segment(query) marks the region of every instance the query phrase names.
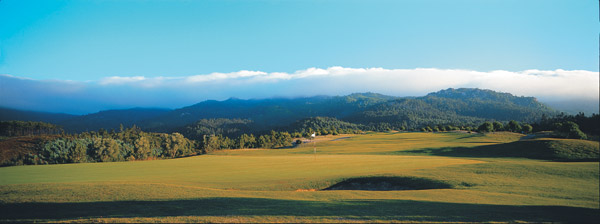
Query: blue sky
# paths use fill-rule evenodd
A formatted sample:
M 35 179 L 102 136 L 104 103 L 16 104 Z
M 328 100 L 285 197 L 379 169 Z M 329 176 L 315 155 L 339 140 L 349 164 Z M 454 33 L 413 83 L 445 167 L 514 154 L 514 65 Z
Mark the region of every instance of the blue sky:
M 530 74 L 522 71 L 579 71 L 598 72 L 598 35 L 599 31 L 598 0 L 529 0 L 481 0 L 347 1 L 174 1 L 160 0 L 66 1 L 0 0 L 0 72 L 5 78 L 30 79 L 47 88 L 39 89 L 38 95 L 52 98 L 54 86 L 71 84 L 85 86 L 78 94 L 82 101 L 95 101 L 94 106 L 78 111 L 66 101 L 65 106 L 54 109 L 82 113 L 115 107 L 144 106 L 165 101 L 158 107 L 176 107 L 206 99 L 222 99 L 232 96 L 241 98 L 327 94 L 344 94 L 354 91 L 369 91 L 403 95 L 420 94 L 435 87 L 486 87 L 501 91 L 513 91 L 505 86 L 476 85 L 468 82 L 433 85 L 420 91 L 400 91 L 401 86 L 382 85 L 385 80 L 368 78 L 371 73 L 364 73 L 365 81 L 372 83 L 363 88 L 334 91 L 326 91 L 314 88 L 304 93 L 286 92 L 288 84 L 272 84 L 269 89 L 249 88 L 244 91 L 226 84 L 214 87 L 213 92 L 185 91 L 162 84 L 149 85 L 149 79 L 155 83 L 173 79 L 184 80 L 188 77 L 209 76 L 214 73 L 231 74 L 246 71 L 262 72 L 268 75 L 301 73 L 309 68 L 326 69 L 336 67 L 361 69 L 380 68 L 391 70 L 427 68 L 445 71 L 463 71 L 492 72 L 498 70 L 522 74 Z M 33 94 L 31 99 L 20 98 L 21 105 L 6 96 L 19 97 L 18 88 L 7 88 L 6 80 L 2 90 L 3 106 L 38 109 L 49 108 Z M 152 97 L 164 97 L 155 101 L 138 96 L 102 103 L 97 98 L 111 98 L 110 94 L 135 95 L 127 87 L 153 92 Z M 598 96 L 598 92 L 573 93 L 573 98 Z M 548 94 L 524 91 L 520 94 L 551 98 Z M 567 95 L 581 80 L 570 83 L 566 77 Z M 453 72 L 442 73 L 438 76 L 453 76 Z M 520 83 L 507 77 L 503 82 Z M 540 82 L 537 89 L 542 89 L 546 83 Z M 107 88 L 119 84 L 119 90 Z M 38 106 L 24 106 L 24 101 Z

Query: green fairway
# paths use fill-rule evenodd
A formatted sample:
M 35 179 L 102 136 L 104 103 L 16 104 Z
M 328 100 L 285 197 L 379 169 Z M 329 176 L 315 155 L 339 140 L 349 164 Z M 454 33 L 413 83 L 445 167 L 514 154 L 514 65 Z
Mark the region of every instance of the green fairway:
M 0 168 L 0 220 L 8 222 L 22 221 L 181 222 L 380 222 L 406 221 L 427 222 L 511 222 L 515 221 L 536 222 L 578 222 L 595 220 L 599 211 L 599 162 L 557 162 L 514 156 L 492 156 L 488 154 L 442 153 L 437 149 L 483 149 L 520 140 L 524 135 L 509 133 L 495 133 L 484 135 L 460 133 L 370 133 L 366 135 L 321 137 L 316 144 L 317 154 L 313 154 L 313 144 L 305 144 L 297 148 L 264 150 L 228 150 L 200 156 L 167 160 L 4 167 Z M 450 189 L 405 190 L 395 191 L 342 190 L 321 190 L 349 178 L 369 176 L 426 178 L 449 184 Z

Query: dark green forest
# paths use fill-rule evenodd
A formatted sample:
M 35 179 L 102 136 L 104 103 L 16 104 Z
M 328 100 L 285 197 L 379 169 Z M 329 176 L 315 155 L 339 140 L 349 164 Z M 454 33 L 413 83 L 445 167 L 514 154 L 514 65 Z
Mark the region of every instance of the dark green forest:
M 54 134 L 58 134 L 64 132 L 64 131 L 60 126 L 53 124 L 43 122 L 25 121 L 0 121 L 0 136 L 10 137 L 19 136 L 23 136 L 38 135 L 47 134 L 49 135 Z
M 190 138 L 197 138 L 204 134 L 212 132 L 230 137 L 249 132 L 255 133 L 260 132 L 267 133 L 271 130 L 283 130 L 299 120 L 314 117 L 328 117 L 355 124 L 364 126 L 364 130 L 382 131 L 389 130 L 417 130 L 425 126 L 450 125 L 466 125 L 475 126 L 486 120 L 492 120 L 506 122 L 514 120 L 533 124 L 544 116 L 552 117 L 560 113 L 539 102 L 534 97 L 520 97 L 509 94 L 487 90 L 462 88 L 442 90 L 422 97 L 395 97 L 372 93 L 357 93 L 345 96 L 321 96 L 298 98 L 251 99 L 247 100 L 233 98 L 223 101 L 208 100 L 194 105 L 173 110 L 146 108 L 137 108 L 122 110 L 110 110 L 86 115 L 69 117 L 61 114 L 50 114 L 35 116 L 30 112 L 7 111 L 0 108 L 0 120 L 42 121 L 59 125 L 68 133 L 79 133 L 89 131 L 118 129 L 121 123 L 128 127 L 134 124 L 145 131 L 166 133 L 179 132 Z M 227 119 L 244 121 L 227 124 L 233 128 L 224 127 L 227 131 L 211 130 L 224 124 L 204 124 L 202 119 Z M 25 120 L 17 114 L 28 114 Z M 198 136 L 193 137 L 195 131 Z
M 282 148 L 292 146 L 292 136 L 287 132 L 280 132 L 272 131 L 268 134 L 256 136 L 252 134 L 243 134 L 236 138 L 231 138 L 221 135 L 207 134 L 196 140 L 191 140 L 176 132 L 170 134 L 162 133 L 145 132 L 135 125 L 126 129 L 121 126 L 118 132 L 101 129 L 97 131 L 85 132 L 77 134 L 66 134 L 59 129 L 48 132 L 49 128 L 58 128 L 54 125 L 40 122 L 1 121 L 0 126 L 5 127 L 11 127 L 10 131 L 1 133 L 11 133 L 11 136 L 4 136 L 0 143 L 0 166 L 35 164 L 49 164 L 99 162 L 109 162 L 176 158 L 208 153 L 215 150 L 246 148 Z M 59 130 L 61 134 L 56 134 Z
M 371 93 L 363 93 L 337 97 L 319 97 L 292 99 L 247 100 L 233 99 L 222 101 L 207 101 L 167 113 L 148 122 L 142 122 L 141 127 L 151 131 L 164 132 L 179 132 L 190 138 L 198 138 L 205 134 L 221 134 L 228 137 L 238 136 L 242 133 L 267 133 L 271 130 L 294 132 L 301 132 L 307 127 L 298 127 L 300 120 L 318 117 L 337 120 L 343 128 L 358 129 L 364 131 L 408 130 L 417 131 L 426 126 L 471 126 L 476 127 L 483 122 L 489 120 L 504 122 L 515 120 L 520 122 L 533 123 L 540 120 L 543 116 L 552 117 L 559 113 L 539 102 L 534 97 L 518 97 L 510 94 L 478 89 L 447 89 L 421 97 L 394 97 Z M 311 128 L 315 131 L 323 128 L 317 125 Z M 217 119 L 211 124 L 205 123 L 212 119 Z M 180 123 L 180 127 L 170 127 Z M 337 125 L 331 125 L 338 129 Z
M 195 143 L 178 133 L 169 134 L 161 133 L 150 133 L 141 131 L 138 127 L 134 127 L 123 129 L 119 132 L 108 132 L 102 129 L 98 131 L 86 132 L 78 134 L 67 134 L 47 135 L 39 136 L 42 140 L 26 149 L 13 154 L 8 158 L 2 158 L 2 165 L 41 164 L 75 163 L 90 162 L 107 162 L 141 160 L 163 158 L 172 158 L 188 156 L 198 154 Z M 8 146 L 19 147 L 18 145 L 8 144 Z M 6 139 L 4 143 L 10 143 L 10 139 Z M 36 138 L 29 135 L 29 138 Z

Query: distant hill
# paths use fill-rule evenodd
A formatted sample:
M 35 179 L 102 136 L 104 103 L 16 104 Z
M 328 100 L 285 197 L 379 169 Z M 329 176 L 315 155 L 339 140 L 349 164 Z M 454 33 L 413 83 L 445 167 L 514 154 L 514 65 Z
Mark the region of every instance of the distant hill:
M 424 126 L 443 125 L 477 125 L 486 120 L 508 121 L 513 120 L 530 123 L 541 119 L 542 115 L 552 116 L 558 113 L 532 97 L 521 97 L 489 90 L 463 88 L 442 90 L 420 97 L 396 97 L 373 93 L 357 93 L 344 96 L 320 96 L 297 98 L 280 98 L 243 100 L 233 98 L 222 101 L 209 100 L 175 110 L 138 108 L 123 110 L 110 110 L 81 116 L 27 112 L 5 109 L 6 116 L 16 120 L 36 120 L 59 124 L 68 132 L 76 132 L 96 130 L 101 128 L 118 130 L 120 123 L 127 127 L 135 124 L 146 131 L 163 132 L 182 132 L 191 137 L 197 137 L 206 134 L 236 135 L 249 131 L 254 133 L 272 130 L 292 130 L 329 126 L 333 125 L 339 128 L 346 128 L 366 130 L 409 129 L 417 129 Z
M 149 130 L 158 131 L 169 131 L 181 126 L 192 123 L 200 119 L 225 118 L 231 119 L 236 118 L 253 120 L 255 128 L 262 129 L 268 129 L 288 125 L 297 120 L 310 117 L 323 116 L 340 118 L 348 116 L 361 110 L 369 106 L 397 98 L 373 93 L 357 93 L 346 96 L 320 96 L 290 99 L 284 98 L 242 100 L 233 98 L 223 101 L 216 101 L 212 100 L 206 101 L 187 107 L 177 109 L 163 115 L 143 121 L 140 126 Z
M 458 89 L 449 89 L 443 90 L 429 94 L 421 99 L 436 107 L 455 112 L 459 115 L 466 116 L 478 117 L 486 119 L 503 120 L 516 120 L 530 123 L 539 120 L 543 114 L 549 115 L 558 113 L 555 110 L 540 102 L 534 97 L 515 96 L 509 93 L 502 93 L 489 90 L 463 88 Z
M 540 119 L 544 114 L 548 116 L 555 115 L 556 111 L 541 103 L 532 97 L 518 97 L 508 93 L 501 93 L 489 90 L 461 88 L 462 89 L 448 89 L 428 94 L 423 97 L 394 99 L 385 103 L 374 105 L 345 119 L 351 122 L 383 128 L 387 125 L 391 128 L 405 127 L 410 128 L 416 128 L 427 125 L 452 124 L 475 125 L 487 120 L 507 121 L 512 120 L 531 123 Z
M 427 126 L 451 124 L 462 124 L 473 125 L 481 122 L 485 119 L 478 117 L 460 116 L 455 111 L 444 108 L 436 107 L 440 105 L 431 104 L 422 99 L 398 99 L 375 105 L 352 115 L 344 119 L 345 120 L 353 123 L 362 124 L 370 128 L 368 129 L 375 130 L 398 129 L 403 127 L 407 129 L 411 129 L 418 128 L 422 126 Z
M 114 129 L 118 131 L 122 123 L 125 128 L 138 123 L 139 121 L 159 116 L 170 111 L 169 109 L 145 108 L 133 108 L 131 109 L 113 110 L 101 111 L 96 113 L 73 117 L 69 119 L 61 121 L 57 123 L 65 129 L 65 131 L 74 133 L 78 132 L 91 131 L 102 129 L 109 130 Z
M 74 115 L 61 113 L 51 113 L 43 112 L 27 111 L 0 107 L 0 121 L 20 120 L 21 121 L 37 121 L 57 124 L 58 123 L 78 116 Z
M 323 96 L 289 99 L 282 98 L 276 99 L 249 100 L 233 99 L 222 101 L 205 101 L 191 106 L 178 109 L 157 117 L 140 122 L 143 128 L 161 132 L 182 131 L 180 127 L 185 126 L 185 133 L 204 133 L 210 130 L 216 134 L 235 135 L 238 131 L 224 131 L 223 126 L 214 126 L 216 118 L 231 119 L 244 119 L 252 122 L 234 123 L 238 125 L 234 130 L 253 130 L 254 133 L 271 129 L 293 131 L 302 129 L 345 128 L 368 130 L 409 129 L 417 129 L 424 126 L 443 125 L 477 125 L 487 120 L 507 121 L 512 120 L 531 123 L 541 119 L 542 115 L 553 116 L 557 112 L 532 97 L 521 97 L 489 90 L 473 89 L 462 88 L 441 90 L 422 97 L 395 97 L 372 93 L 357 93 L 345 96 Z M 200 119 L 214 119 L 209 122 L 194 122 Z M 226 122 L 221 125 L 232 125 L 230 120 L 221 120 Z

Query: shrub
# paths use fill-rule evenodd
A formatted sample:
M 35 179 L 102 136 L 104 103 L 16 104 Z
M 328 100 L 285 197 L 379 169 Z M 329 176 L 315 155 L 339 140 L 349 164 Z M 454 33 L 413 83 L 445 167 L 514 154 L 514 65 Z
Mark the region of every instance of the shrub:
M 478 129 L 479 132 L 492 132 L 494 130 L 493 125 L 491 122 L 485 122 L 479 126 Z

